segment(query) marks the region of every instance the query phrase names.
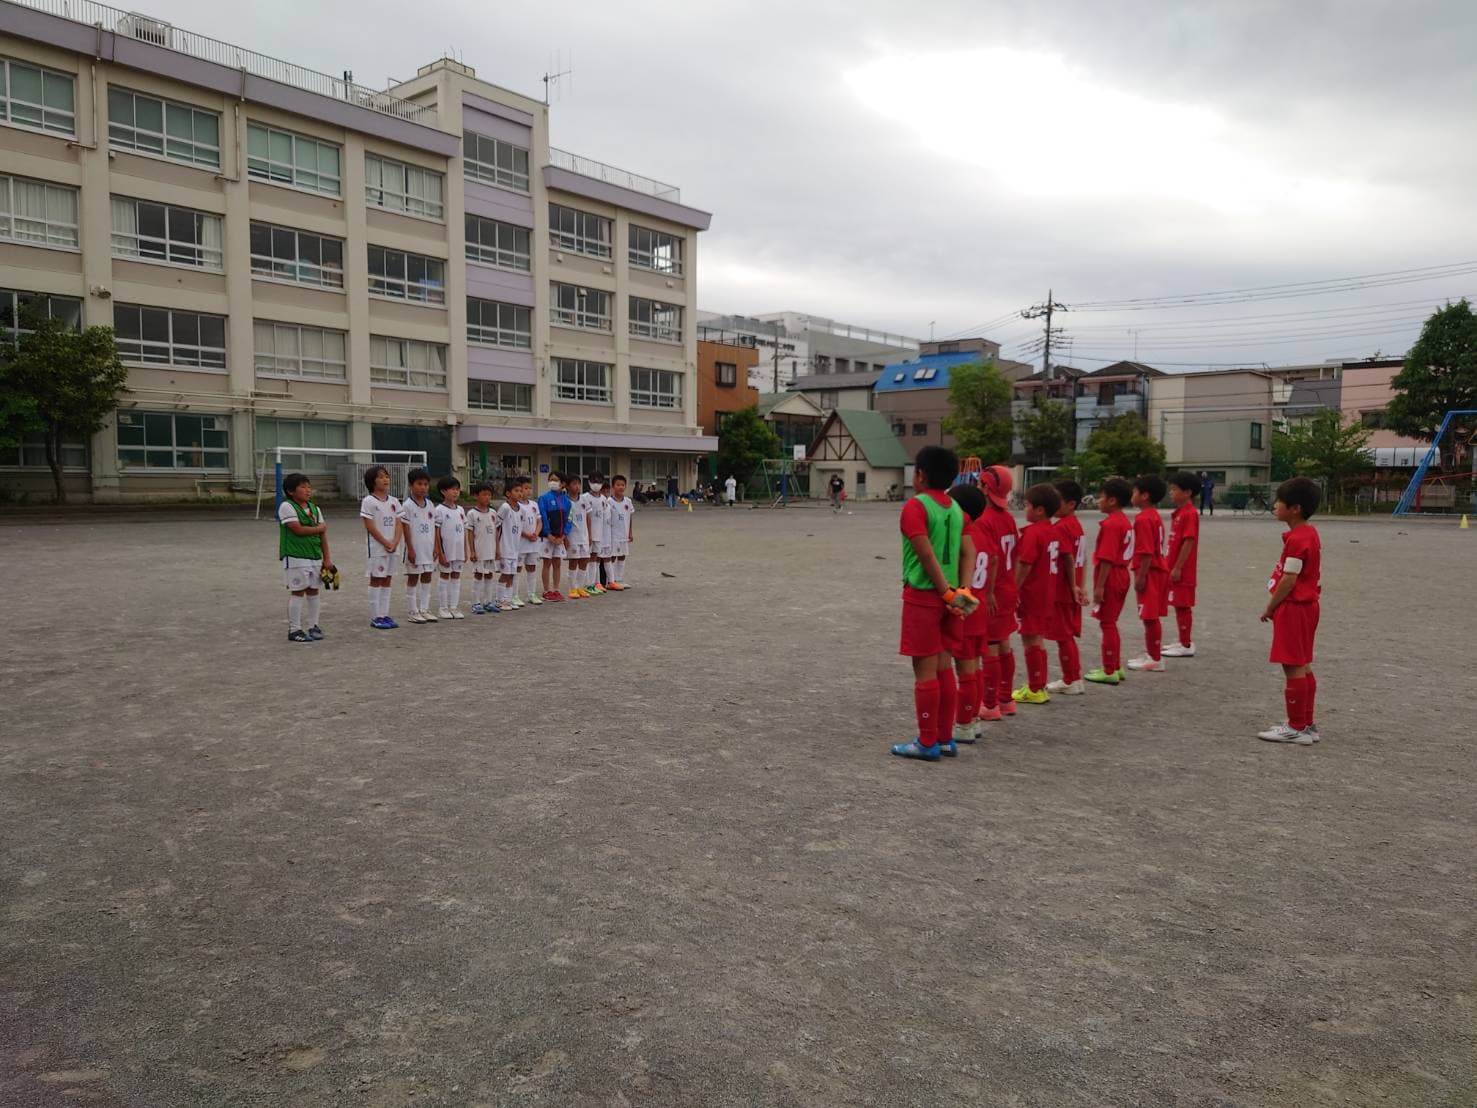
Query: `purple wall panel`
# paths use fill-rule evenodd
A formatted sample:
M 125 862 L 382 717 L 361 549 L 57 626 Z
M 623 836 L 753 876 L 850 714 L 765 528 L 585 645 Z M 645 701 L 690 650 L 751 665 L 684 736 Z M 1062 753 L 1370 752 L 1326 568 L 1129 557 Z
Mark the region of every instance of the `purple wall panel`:
M 467 213 L 498 220 L 520 226 L 532 228 L 534 224 L 532 200 L 529 196 L 468 180 L 465 183 L 465 209 Z
M 469 344 L 467 348 L 468 354 L 468 377 L 474 380 L 502 381 L 531 385 L 536 382 L 532 352 L 483 347 Z
M 466 270 L 468 295 L 476 298 L 501 301 L 528 307 L 534 307 L 535 297 L 533 281 L 530 275 L 523 273 L 511 273 L 476 264 L 468 264 Z

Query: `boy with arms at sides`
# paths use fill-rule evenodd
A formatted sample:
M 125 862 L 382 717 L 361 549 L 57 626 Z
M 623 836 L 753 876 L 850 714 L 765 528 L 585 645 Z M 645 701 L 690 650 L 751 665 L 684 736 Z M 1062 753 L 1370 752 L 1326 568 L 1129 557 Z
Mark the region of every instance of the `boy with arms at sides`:
M 590 523 L 587 496 L 581 489 L 581 477 L 571 473 L 565 479 L 565 491 L 570 501 L 569 515 L 570 527 L 567 543 L 570 588 L 565 595 L 572 599 L 584 598 L 595 595 L 587 590 L 587 578 L 590 560 Z
M 493 488 L 489 483 L 483 482 L 472 487 L 474 506 L 467 512 L 467 546 L 466 559 L 473 566 L 474 580 L 472 614 L 491 613 L 497 611 L 492 594 L 496 573 L 498 518 L 491 506 Z
M 434 556 L 440 571 L 437 586 L 440 619 L 465 619 L 459 607 L 462 569 L 467 556 L 466 511 L 459 505 L 460 483 L 454 475 L 446 475 L 436 484 L 443 501 L 434 508 L 435 533 Z
M 567 556 L 567 539 L 571 527 L 569 498 L 563 490 L 562 476 L 556 472 L 550 472 L 546 491 L 539 496 L 537 504 L 540 515 L 541 553 L 543 582 L 542 600 L 560 603 L 565 598 L 560 590 L 562 566 Z
M 1025 494 L 1027 526 L 1021 534 L 1016 554 L 1016 574 L 1019 622 L 1026 662 L 1027 683 L 1012 693 L 1015 702 L 1040 705 L 1050 701 L 1046 691 L 1048 662 L 1045 640 L 1056 629 L 1060 569 L 1059 536 L 1052 520 L 1062 502 L 1054 486 L 1043 483 L 1032 486 Z
M 590 577 L 591 582 L 590 591 L 596 595 L 604 595 L 607 591 L 608 574 L 607 553 L 609 537 L 609 490 L 603 474 L 597 471 L 590 475 L 589 507 L 592 561 Z
M 608 587 L 617 591 L 624 591 L 632 587 L 624 581 L 625 565 L 630 545 L 634 542 L 633 519 L 635 509 L 634 502 L 625 496 L 626 478 L 618 474 L 611 479 L 612 494 L 608 506 L 611 524 L 611 553 L 610 570 L 612 577 Z
M 1081 487 L 1075 480 L 1063 479 L 1053 483 L 1061 499 L 1054 523 L 1057 532 L 1059 564 L 1055 638 L 1058 648 L 1062 677 L 1046 686 L 1048 692 L 1066 695 L 1081 695 L 1085 692 L 1078 641 L 1082 632 L 1082 609 L 1090 601 L 1084 586 L 1086 555 L 1085 532 L 1075 513 L 1083 495 Z
M 360 514 L 366 533 L 366 575 L 369 581 L 369 601 L 372 627 L 376 629 L 393 629 L 399 626 L 389 615 L 394 560 L 403 535 L 399 518 L 400 502 L 389 494 L 391 479 L 388 469 L 380 464 L 365 470 L 364 481 L 368 493 L 361 501 Z
M 904 505 L 900 518 L 903 553 L 902 622 L 899 653 L 911 659 L 915 683 L 914 695 L 918 737 L 890 747 L 894 756 L 933 762 L 944 756 L 957 757 L 957 747 L 952 738 L 957 690 L 950 656 L 961 651 L 965 616 L 976 609 L 977 600 L 958 588 L 975 563 L 972 545 L 965 535 L 965 513 L 947 492 L 958 472 L 959 461 L 953 450 L 931 445 L 920 450 L 915 461 L 914 488 L 917 494 Z
M 527 580 L 521 591 L 526 602 L 533 605 L 540 605 L 544 602 L 537 592 L 537 584 L 542 522 L 533 491 L 533 478 L 524 476 L 519 491 L 519 509 L 522 526 L 519 544 L 519 572 Z
M 957 676 L 957 705 L 954 719 L 953 738 L 954 743 L 974 744 L 983 736 L 979 715 L 982 697 L 980 659 L 986 649 L 989 614 L 982 604 L 965 618 L 959 645 L 954 648 L 953 654 Z M 975 485 L 961 484 L 950 487 L 949 494 L 965 513 L 965 534 L 975 554 L 968 567 L 970 574 L 964 585 L 975 597 L 984 596 L 989 574 L 989 556 L 985 538 L 978 525 L 979 518 L 984 512 L 986 500 L 983 492 Z M 998 710 L 992 715 L 997 721 L 1000 717 Z
M 1133 505 L 1140 510 L 1133 521 L 1135 546 L 1134 565 L 1134 585 L 1137 596 L 1138 615 L 1144 627 L 1145 653 L 1126 662 L 1130 670 L 1162 672 L 1165 668 L 1162 658 L 1162 618 L 1167 615 L 1167 599 L 1169 576 L 1167 560 L 1168 538 L 1158 507 L 1165 491 L 1165 481 L 1156 475 L 1146 474 L 1136 479 L 1131 496 Z
M 1316 680 L 1311 668 L 1314 658 L 1314 643 L 1320 614 L 1321 540 L 1315 528 L 1308 522 L 1320 505 L 1319 487 L 1308 478 L 1296 477 L 1283 482 L 1277 490 L 1273 513 L 1288 528 L 1282 537 L 1282 554 L 1268 584 L 1270 599 L 1259 619 L 1274 625 L 1270 661 L 1283 667 L 1288 721 L 1259 733 L 1260 740 L 1309 746 L 1320 739 L 1315 720 Z
M 496 604 L 499 611 L 508 611 L 523 607 L 523 602 L 516 596 L 516 580 L 521 564 L 521 537 L 524 524 L 519 502 L 524 478 L 513 476 L 508 479 L 504 494 L 505 502 L 496 509 L 499 523 L 497 568 L 499 576 Z
M 1174 475 L 1170 484 L 1169 492 L 1174 509 L 1171 519 L 1168 561 L 1170 582 L 1167 599 L 1175 614 L 1179 641 L 1169 645 L 1162 650 L 1163 657 L 1195 657 L 1196 650 L 1193 640 L 1193 610 L 1195 602 L 1199 540 L 1199 514 L 1193 502 L 1202 485 L 1197 474 L 1182 470 Z
M 290 594 L 288 641 L 296 643 L 321 640 L 325 637 L 319 625 L 321 571 L 334 569 L 328 546 L 326 527 L 321 510 L 311 499 L 312 489 L 307 477 L 300 473 L 291 473 L 283 479 L 284 500 L 279 509 L 279 553 L 284 573 L 284 582 Z
M 1131 585 L 1131 579 L 1128 567 L 1134 556 L 1134 530 L 1122 508 L 1132 497 L 1132 488 L 1126 478 L 1110 477 L 1101 485 L 1098 504 L 1105 517 L 1100 523 L 1093 555 L 1094 579 L 1092 616 L 1099 621 L 1102 635 L 1102 665 L 1085 675 L 1085 681 L 1118 686 L 1126 677 L 1122 669 L 1121 642 L 1117 622 Z
M 981 472 L 980 483 L 988 502 L 978 524 L 988 541 L 989 577 L 984 603 L 989 613 L 987 648 L 982 667 L 983 697 L 980 718 L 987 720 L 1015 714 L 1016 708 L 1012 697 L 1015 662 L 1009 639 L 1017 628 L 1017 593 L 1015 573 L 1015 553 L 1018 537 L 1016 522 L 1008 509 L 1010 494 L 1013 488 L 1013 475 L 1006 466 L 992 465 Z
M 437 622 L 437 616 L 430 611 L 432 580 L 436 569 L 434 505 L 427 499 L 431 476 L 423 467 L 410 470 L 408 478 L 408 498 L 400 504 L 400 522 L 405 541 L 403 558 L 407 581 L 409 621 L 418 624 Z

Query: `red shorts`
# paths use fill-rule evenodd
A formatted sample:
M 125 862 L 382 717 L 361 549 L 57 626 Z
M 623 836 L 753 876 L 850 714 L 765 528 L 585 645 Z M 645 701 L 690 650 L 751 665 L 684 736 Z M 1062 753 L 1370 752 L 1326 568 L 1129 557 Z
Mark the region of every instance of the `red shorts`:
M 1117 623 L 1132 582 L 1125 567 L 1115 567 L 1109 572 L 1103 601 L 1092 608 L 1092 616 L 1101 623 Z
M 1319 601 L 1294 601 L 1288 600 L 1279 605 L 1272 614 L 1273 636 L 1269 661 L 1276 664 L 1302 666 L 1311 664 L 1314 659 L 1314 643 L 1320 612 Z
M 955 660 L 962 661 L 975 660 L 985 655 L 986 639 L 985 634 L 970 634 L 967 629 L 961 636 L 959 644 L 953 648 L 952 653 Z
M 1170 606 L 1176 608 L 1193 608 L 1195 604 L 1195 598 L 1196 586 L 1192 584 L 1188 585 L 1171 583 L 1167 596 L 1167 601 Z
M 963 619 L 953 614 L 941 603 L 936 605 L 904 602 L 902 608 L 901 634 L 899 654 L 910 657 L 923 657 L 944 653 L 956 656 L 963 643 Z
M 1017 596 L 1011 596 L 1002 601 L 997 597 L 997 605 L 995 610 L 988 618 L 986 637 L 991 642 L 1003 642 L 1016 632 L 1018 625 L 1016 614 L 1018 600 Z
M 1019 629 L 1022 635 L 1047 637 L 1051 635 L 1055 626 L 1055 605 L 1052 601 L 1022 596 L 1018 607 Z
M 1074 602 L 1059 602 L 1054 605 L 1055 624 L 1049 637 L 1054 641 L 1059 642 L 1074 638 L 1080 638 L 1082 634 L 1082 607 Z

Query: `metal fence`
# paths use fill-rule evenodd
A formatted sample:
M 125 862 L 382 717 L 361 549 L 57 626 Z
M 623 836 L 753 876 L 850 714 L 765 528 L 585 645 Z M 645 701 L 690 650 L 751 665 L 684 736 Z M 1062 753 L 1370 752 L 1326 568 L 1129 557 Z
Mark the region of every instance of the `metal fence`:
M 17 4 L 91 26 L 97 26 L 157 46 L 248 73 L 260 78 L 291 86 L 411 122 L 430 124 L 433 110 L 354 83 L 182 29 L 171 24 L 90 0 L 9 0 Z
M 679 187 L 662 182 L 556 148 L 550 148 L 550 164 L 582 176 L 593 178 L 675 203 L 680 203 L 680 192 Z

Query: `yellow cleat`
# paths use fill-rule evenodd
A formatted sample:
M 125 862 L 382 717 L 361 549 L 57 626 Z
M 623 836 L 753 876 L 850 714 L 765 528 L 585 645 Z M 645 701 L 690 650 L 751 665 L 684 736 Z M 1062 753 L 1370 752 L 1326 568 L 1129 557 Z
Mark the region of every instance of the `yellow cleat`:
M 1038 705 L 1049 703 L 1051 698 L 1044 690 L 1033 691 L 1026 685 L 1012 692 L 1012 700 L 1017 703 Z

